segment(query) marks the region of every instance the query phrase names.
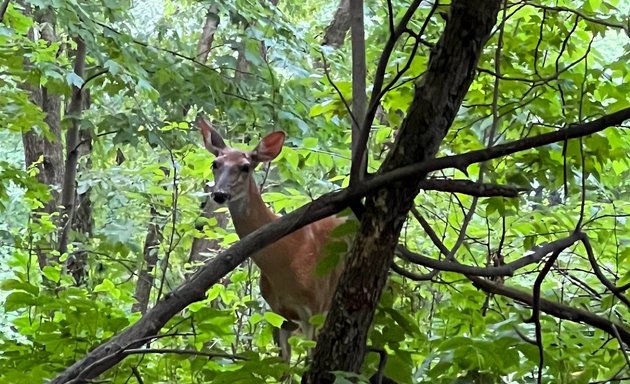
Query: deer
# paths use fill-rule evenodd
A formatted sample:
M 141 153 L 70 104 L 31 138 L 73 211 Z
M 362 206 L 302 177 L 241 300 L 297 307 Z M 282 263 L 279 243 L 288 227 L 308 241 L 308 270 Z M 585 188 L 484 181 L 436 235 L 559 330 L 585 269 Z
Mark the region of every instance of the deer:
M 282 359 L 289 362 L 291 352 L 288 340 L 292 333 L 299 327 L 307 339 L 314 340 L 316 329 L 308 320 L 314 315 L 327 313 L 343 268 L 342 262 L 331 272 L 323 276 L 318 276 L 315 271 L 317 265 L 325 255 L 323 249 L 331 234 L 332 230 L 344 222 L 345 218 L 330 216 L 303 227 L 253 254 L 251 258 L 260 270 L 259 288 L 262 296 L 272 310 L 287 320 L 276 333 Z M 281 152 L 286 136 L 283 131 L 275 131 L 266 135 L 251 152 L 228 147 L 221 136 L 203 117 L 199 117 L 196 122 L 201 131 L 205 148 L 215 156 L 212 166 L 214 186 L 211 196 L 217 204 L 227 205 L 237 234 L 241 239 L 279 217 L 264 202 L 254 177 L 254 171 L 257 165 L 274 160 Z

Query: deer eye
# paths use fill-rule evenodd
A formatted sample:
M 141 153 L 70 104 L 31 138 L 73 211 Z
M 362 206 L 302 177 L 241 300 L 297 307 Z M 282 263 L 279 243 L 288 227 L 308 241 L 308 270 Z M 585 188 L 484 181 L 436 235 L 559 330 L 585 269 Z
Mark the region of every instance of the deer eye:
M 248 164 L 244 165 L 243 164 L 240 168 L 242 173 L 248 173 L 250 170 L 250 165 Z

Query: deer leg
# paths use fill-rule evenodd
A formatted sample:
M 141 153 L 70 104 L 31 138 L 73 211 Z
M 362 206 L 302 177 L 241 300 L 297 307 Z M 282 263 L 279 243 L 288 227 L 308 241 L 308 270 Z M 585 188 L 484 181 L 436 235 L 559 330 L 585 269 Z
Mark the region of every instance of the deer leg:
M 302 330 L 304 337 L 308 340 L 315 340 L 315 336 L 316 331 L 315 326 L 311 324 L 308 322 L 301 322 L 300 326 Z
M 280 328 L 273 328 L 273 334 L 274 340 L 280 348 L 280 356 L 285 362 L 289 363 L 291 358 L 291 349 L 290 345 L 288 341 L 291 335 L 297 328 L 297 324 L 289 321 L 285 321 Z
M 306 321 L 307 322 L 301 322 L 300 325 L 304 338 L 308 340 L 312 340 L 315 341 L 316 339 L 316 330 L 315 326 Z M 308 366 L 311 362 L 311 353 L 312 351 L 310 347 L 307 351 L 306 359 L 306 363 Z

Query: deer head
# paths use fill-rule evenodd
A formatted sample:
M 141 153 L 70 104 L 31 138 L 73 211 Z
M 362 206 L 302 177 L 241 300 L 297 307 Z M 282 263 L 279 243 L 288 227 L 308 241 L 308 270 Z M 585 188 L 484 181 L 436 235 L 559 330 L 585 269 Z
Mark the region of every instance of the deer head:
M 201 130 L 206 149 L 216 156 L 212 166 L 215 184 L 212 196 L 215 202 L 220 204 L 242 202 L 246 203 L 250 193 L 259 193 L 252 178 L 253 171 L 259 163 L 271 161 L 279 155 L 285 140 L 285 133 L 281 131 L 273 132 L 264 137 L 252 151 L 244 151 L 228 147 L 218 132 L 203 118 L 199 116 L 197 123 Z

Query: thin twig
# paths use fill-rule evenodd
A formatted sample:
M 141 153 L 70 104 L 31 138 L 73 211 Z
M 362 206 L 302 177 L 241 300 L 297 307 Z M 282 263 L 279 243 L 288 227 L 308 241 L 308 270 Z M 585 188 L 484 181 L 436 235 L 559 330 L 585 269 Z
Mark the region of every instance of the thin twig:
M 612 328 L 614 334 L 619 344 L 620 348 L 621 351 L 626 361 L 627 368 L 630 369 L 630 358 L 627 351 L 624 347 L 624 343 L 622 339 L 618 329 L 616 325 L 613 325 Z
M 581 240 L 585 248 L 587 253 L 588 259 L 595 274 L 603 285 L 608 289 L 623 303 L 630 308 L 630 299 L 621 293 L 617 287 L 609 280 L 605 277 L 594 255 L 594 252 L 589 239 L 585 232 L 578 232 Z
M 576 15 L 589 22 L 606 26 L 613 28 L 620 29 L 624 30 L 629 37 L 630 35 L 630 27 L 620 23 L 611 22 L 606 20 L 599 19 L 588 15 L 576 9 L 560 6 L 548 6 L 525 1 L 524 3 L 530 6 L 541 9 L 545 11 L 563 12 L 567 12 L 572 13 Z
M 555 262 L 562 251 L 562 249 L 558 249 L 553 252 L 538 275 L 534 284 L 533 291 L 533 295 L 532 315 L 528 322 L 533 322 L 535 326 L 536 343 L 538 347 L 539 357 L 537 379 L 537 384 L 542 384 L 542 375 L 544 364 L 544 348 L 542 338 L 542 326 L 540 320 L 540 310 L 541 288 L 542 283 Z
M 144 384 L 144 382 L 140 373 L 137 367 L 135 367 L 135 366 L 131 368 L 133 376 L 135 377 L 138 383 L 139 384 Z
M 513 261 L 499 266 L 494 266 L 482 267 L 465 265 L 457 261 L 451 261 L 439 260 L 422 255 L 409 250 L 401 246 L 396 249 L 405 261 L 438 271 L 446 271 L 460 273 L 469 276 L 496 277 L 499 276 L 513 276 L 516 271 L 526 266 L 538 263 L 548 254 L 557 250 L 565 248 L 580 240 L 579 234 L 572 234 L 573 235 L 557 240 L 533 248 L 532 252 Z M 433 236 L 429 235 L 433 243 L 440 249 L 443 254 L 448 251 L 441 240 Z M 430 232 L 435 233 L 431 228 Z
M 88 84 L 88 83 L 100 76 L 105 74 L 109 72 L 109 70 L 107 69 L 103 69 L 98 71 L 86 78 L 80 88 L 81 92 Z
M 347 111 L 351 119 L 353 124 L 357 124 L 356 118 L 354 115 L 350 106 L 340 90 L 331 78 L 328 69 L 328 67 L 324 53 L 320 52 L 323 62 L 323 68 L 327 79 L 333 87 L 339 96 Z
M 172 204 L 171 211 L 172 213 L 171 232 L 169 236 L 169 246 L 165 253 L 164 261 L 162 259 L 162 274 L 156 300 L 156 302 L 160 300 L 165 282 L 171 253 L 174 249 L 174 242 L 177 220 L 177 215 L 179 194 L 179 190 L 177 181 L 178 177 L 177 168 L 177 164 L 172 149 L 168 148 L 172 167 L 173 169 L 172 186 L 173 190 L 172 193 Z

